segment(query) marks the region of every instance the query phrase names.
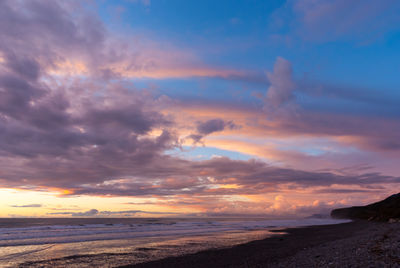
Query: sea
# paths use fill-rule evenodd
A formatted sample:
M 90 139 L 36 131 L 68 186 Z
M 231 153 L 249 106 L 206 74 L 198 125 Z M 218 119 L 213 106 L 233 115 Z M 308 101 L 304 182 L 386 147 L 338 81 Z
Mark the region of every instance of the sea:
M 193 253 L 203 250 L 228 247 L 254 240 L 263 239 L 280 233 L 271 231 L 282 228 L 343 223 L 347 221 L 327 218 L 284 219 L 244 218 L 2 218 L 0 222 L 0 267 L 112 267 L 149 261 L 167 257 Z

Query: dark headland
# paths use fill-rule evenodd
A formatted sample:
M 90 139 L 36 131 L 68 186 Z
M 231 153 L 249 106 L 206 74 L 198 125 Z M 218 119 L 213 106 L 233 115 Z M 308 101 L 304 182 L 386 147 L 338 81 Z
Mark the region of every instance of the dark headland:
M 400 218 L 400 193 L 390 196 L 382 201 L 371 204 L 364 206 L 357 206 L 353 207 L 336 209 L 331 212 L 331 216 L 334 218 L 351 219 L 359 219 L 381 221 L 398 221 Z

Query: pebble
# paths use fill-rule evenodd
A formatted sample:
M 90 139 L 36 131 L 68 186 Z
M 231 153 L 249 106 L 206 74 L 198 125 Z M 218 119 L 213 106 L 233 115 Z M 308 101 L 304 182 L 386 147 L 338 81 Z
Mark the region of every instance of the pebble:
M 377 229 L 375 225 L 368 229 L 358 233 L 351 237 L 329 242 L 313 247 L 304 249 L 292 256 L 281 261 L 272 267 L 335 267 L 339 268 L 346 267 L 363 268 L 367 267 L 392 268 L 400 267 L 400 224 L 397 220 L 387 224 L 381 224 Z

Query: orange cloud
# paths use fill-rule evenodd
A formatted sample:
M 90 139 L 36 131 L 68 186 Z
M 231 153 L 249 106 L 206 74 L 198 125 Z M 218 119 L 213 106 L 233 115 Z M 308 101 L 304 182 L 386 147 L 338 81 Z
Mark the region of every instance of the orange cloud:
M 54 75 L 67 76 L 82 76 L 101 75 L 115 76 L 125 78 L 138 78 L 165 79 L 170 78 L 203 77 L 240 78 L 244 78 L 252 75 L 251 72 L 211 66 L 206 65 L 193 53 L 180 48 L 179 49 L 171 45 L 166 46 L 153 41 L 144 39 L 140 41 L 122 40 L 118 40 L 114 37 L 108 37 L 111 39 L 101 51 L 94 51 L 93 55 L 87 53 L 83 54 L 70 54 L 66 59 L 62 58 L 47 67 L 49 73 Z M 0 55 L 0 63 L 2 58 Z

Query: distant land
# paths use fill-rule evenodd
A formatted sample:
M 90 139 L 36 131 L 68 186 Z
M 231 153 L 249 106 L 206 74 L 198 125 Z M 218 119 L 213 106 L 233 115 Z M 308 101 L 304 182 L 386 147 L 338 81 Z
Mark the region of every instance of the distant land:
M 331 215 L 333 218 L 346 219 L 361 219 L 379 221 L 400 221 L 400 193 L 396 194 L 392 195 L 385 199 L 381 201 L 364 206 L 355 206 L 347 208 L 341 208 L 332 210 Z

